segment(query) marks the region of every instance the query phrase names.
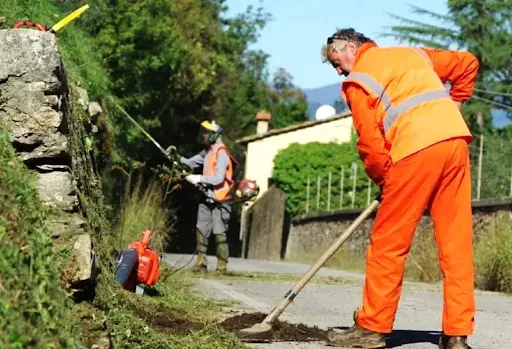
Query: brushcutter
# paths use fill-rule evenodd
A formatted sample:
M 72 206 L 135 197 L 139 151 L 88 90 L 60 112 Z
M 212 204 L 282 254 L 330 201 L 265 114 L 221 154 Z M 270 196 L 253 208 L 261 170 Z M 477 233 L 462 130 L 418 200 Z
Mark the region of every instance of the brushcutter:
M 169 146 L 166 150 L 138 123 L 118 104 L 110 97 L 113 104 L 117 106 L 120 110 L 132 123 L 138 127 L 141 131 L 161 152 L 173 165 L 180 173 L 182 177 L 183 177 L 189 174 L 188 170 L 183 166 L 181 164 L 179 160 L 180 156 L 175 152 L 169 151 L 175 146 Z M 245 202 L 254 199 L 259 193 L 260 189 L 256 182 L 256 181 L 244 178 L 240 179 L 235 179 L 235 183 L 232 189 L 232 195 L 233 199 L 224 203 L 232 203 Z M 195 185 L 206 197 L 208 188 L 204 184 Z M 213 200 L 215 199 L 211 198 L 209 199 Z
M 328 260 L 341 246 L 357 229 L 366 218 L 380 205 L 380 193 L 378 196 L 337 239 L 324 254 L 320 256 L 314 264 L 295 284 L 285 295 L 278 305 L 271 311 L 261 323 L 256 324 L 251 327 L 240 330 L 234 334 L 244 342 L 266 342 L 270 341 L 272 334 L 272 323 L 283 313 L 286 308 L 294 299 L 302 289 L 309 281 Z

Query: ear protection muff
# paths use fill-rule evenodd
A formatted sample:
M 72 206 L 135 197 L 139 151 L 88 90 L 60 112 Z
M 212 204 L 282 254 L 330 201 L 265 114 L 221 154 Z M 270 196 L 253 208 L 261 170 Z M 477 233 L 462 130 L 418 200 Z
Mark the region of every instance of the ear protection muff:
M 219 135 L 217 132 L 212 131 L 209 135 L 208 140 L 211 143 L 215 142 L 217 139 Z
M 217 140 L 219 136 L 223 133 L 223 129 L 219 127 L 216 131 L 212 131 L 209 136 L 209 142 L 213 143 L 214 142 Z

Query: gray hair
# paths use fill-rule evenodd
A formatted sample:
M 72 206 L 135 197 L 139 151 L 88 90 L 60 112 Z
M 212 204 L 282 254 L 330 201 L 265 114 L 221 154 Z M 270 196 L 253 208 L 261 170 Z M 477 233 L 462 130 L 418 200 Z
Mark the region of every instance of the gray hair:
M 323 63 L 325 63 L 329 62 L 328 55 L 329 48 L 330 48 L 335 52 L 340 52 L 346 50 L 346 47 L 348 43 L 348 40 L 346 40 L 334 39 L 332 43 L 328 45 L 323 45 L 321 49 L 321 59 Z
M 337 29 L 334 35 L 330 36 L 334 39 L 332 43 L 328 45 L 324 45 L 321 50 L 321 58 L 324 63 L 328 61 L 327 54 L 330 46 L 334 52 L 339 52 L 345 50 L 348 42 L 352 42 L 356 44 L 356 48 L 360 46 L 366 42 L 374 42 L 373 40 L 367 37 L 363 34 L 356 31 L 352 28 L 346 28 L 342 29 Z

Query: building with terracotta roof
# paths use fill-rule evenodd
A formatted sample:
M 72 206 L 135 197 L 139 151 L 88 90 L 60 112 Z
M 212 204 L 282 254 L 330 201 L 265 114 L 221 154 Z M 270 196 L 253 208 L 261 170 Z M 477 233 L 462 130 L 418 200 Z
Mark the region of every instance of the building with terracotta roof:
M 255 135 L 247 136 L 238 140 L 237 143 L 246 145 L 245 166 L 245 178 L 251 179 L 256 181 L 260 188 L 260 196 L 268 189 L 274 165 L 274 158 L 279 151 L 286 148 L 292 143 L 307 144 L 305 143 L 316 142 L 326 143 L 333 142 L 342 143 L 350 141 L 351 133 L 353 127 L 351 113 L 336 114 L 321 120 L 314 120 L 280 129 L 270 130 L 268 128 L 272 116 L 264 110 L 256 114 L 257 126 L 257 131 Z

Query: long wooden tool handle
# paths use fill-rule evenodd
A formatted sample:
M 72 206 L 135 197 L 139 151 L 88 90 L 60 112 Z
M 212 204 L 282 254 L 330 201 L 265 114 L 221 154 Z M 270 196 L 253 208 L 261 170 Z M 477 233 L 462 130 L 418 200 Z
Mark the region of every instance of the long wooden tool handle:
M 262 323 L 272 323 L 285 309 L 301 290 L 318 271 L 327 261 L 341 246 L 353 233 L 370 214 L 377 208 L 380 203 L 380 199 L 376 199 L 361 213 L 347 229 L 335 242 L 315 263 L 298 281 L 293 287 L 285 296 L 283 300 L 279 304 L 265 319 Z

